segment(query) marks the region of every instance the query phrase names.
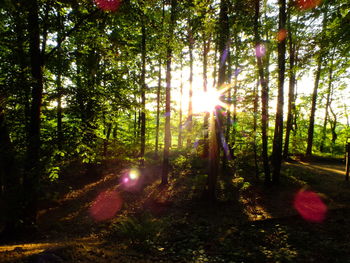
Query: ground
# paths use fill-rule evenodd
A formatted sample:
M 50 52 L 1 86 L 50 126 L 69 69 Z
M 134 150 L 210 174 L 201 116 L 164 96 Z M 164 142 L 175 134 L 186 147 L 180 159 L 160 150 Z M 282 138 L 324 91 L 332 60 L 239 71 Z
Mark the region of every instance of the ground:
M 121 187 L 123 176 L 129 172 L 128 168 L 131 164 L 117 164 L 102 170 L 101 175 L 76 172 L 75 177 L 70 172 L 68 178 L 62 178 L 61 185 L 57 185 L 57 196 L 53 202 L 43 202 L 38 219 L 38 234 L 21 241 L 8 242 L 0 247 L 0 262 L 343 262 L 350 262 L 350 184 L 344 180 L 344 165 L 337 160 L 296 160 L 284 163 L 280 186 L 267 187 L 253 176 L 254 172 L 251 167 L 239 167 L 234 177 L 222 178 L 218 185 L 218 202 L 210 203 L 201 198 L 205 177 L 200 169 L 196 169 L 196 162 L 189 165 L 179 159 L 173 169 L 170 186 L 159 188 L 160 166 L 150 165 L 140 171 L 143 180 L 140 187 Z M 311 193 L 312 198 L 316 196 L 317 200 L 313 200 L 301 206 L 309 215 L 304 215 L 296 209 L 296 197 L 298 193 Z M 116 209 L 113 219 L 103 213 L 104 209 L 110 211 Z M 325 208 L 323 217 L 317 217 L 323 204 Z M 63 182 L 69 187 L 62 187 Z

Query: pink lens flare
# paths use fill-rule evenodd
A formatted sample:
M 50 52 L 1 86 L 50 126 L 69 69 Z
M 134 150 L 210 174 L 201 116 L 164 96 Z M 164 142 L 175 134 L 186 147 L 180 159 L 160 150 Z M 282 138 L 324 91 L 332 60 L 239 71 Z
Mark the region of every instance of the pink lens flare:
M 287 30 L 285 29 L 280 29 L 277 33 L 277 41 L 280 42 L 281 42 L 286 39 L 287 35 Z
M 296 3 L 299 8 L 303 10 L 311 9 L 316 7 L 321 4 L 321 0 L 297 0 Z
M 296 195 L 294 202 L 294 206 L 295 208 L 304 219 L 311 222 L 316 222 L 318 223 L 323 222 L 326 216 L 327 211 L 327 207 L 321 199 L 317 194 L 311 191 L 305 190 L 300 190 Z
M 255 48 L 255 52 L 257 57 L 259 57 L 259 58 L 264 56 L 266 52 L 266 49 L 264 45 L 262 44 L 258 44 Z
M 121 0 L 94 0 L 94 1 L 99 8 L 105 11 L 109 11 L 113 12 L 117 10 L 120 6 L 121 4 Z
M 122 189 L 126 190 L 127 191 L 137 191 L 141 187 L 143 178 L 140 170 L 136 168 L 131 168 L 123 171 L 122 175 L 120 180 Z
M 118 192 L 114 191 L 105 191 L 101 193 L 100 193 L 95 200 L 91 206 L 89 210 L 89 213 L 92 218 L 97 221 L 102 221 L 110 219 L 114 217 L 117 212 L 121 209 L 122 205 L 122 200 Z

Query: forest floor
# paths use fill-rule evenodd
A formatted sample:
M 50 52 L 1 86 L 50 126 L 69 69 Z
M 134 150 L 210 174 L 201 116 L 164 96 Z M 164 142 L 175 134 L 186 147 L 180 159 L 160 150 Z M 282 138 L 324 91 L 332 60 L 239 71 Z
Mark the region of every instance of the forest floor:
M 201 195 L 206 178 L 196 162 L 188 163 L 180 158 L 173 167 L 169 186 L 159 188 L 160 166 L 150 165 L 140 171 L 143 180 L 138 187 L 121 187 L 121 178 L 129 171 L 125 165 L 115 164 L 101 171 L 101 175 L 72 169 L 51 191 L 56 191 L 55 201 L 43 202 L 39 215 L 37 236 L 27 237 L 21 241 L 11 242 L 0 246 L 0 262 L 254 262 L 350 262 L 350 183 L 344 180 L 344 164 L 338 161 L 326 160 L 296 160 L 284 163 L 280 185 L 267 187 L 255 177 L 253 167 L 238 167 L 234 177 L 220 178 L 218 185 L 218 201 L 213 204 L 203 200 Z M 101 215 L 107 217 L 109 210 L 117 214 L 110 220 L 101 220 Z M 309 194 L 298 199 L 299 193 Z

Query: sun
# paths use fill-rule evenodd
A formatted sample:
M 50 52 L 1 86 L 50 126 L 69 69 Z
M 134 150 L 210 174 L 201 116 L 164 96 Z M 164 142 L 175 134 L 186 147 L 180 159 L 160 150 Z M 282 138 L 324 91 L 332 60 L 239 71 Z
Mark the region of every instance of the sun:
M 233 86 L 230 84 L 224 84 L 219 87 L 215 87 L 210 84 L 215 85 L 213 79 L 209 77 L 207 81 L 207 90 L 208 91 L 204 92 L 202 75 L 200 73 L 200 68 L 196 68 L 193 70 L 199 74 L 193 74 L 193 83 L 192 87 L 193 92 L 192 99 L 192 115 L 202 115 L 206 113 L 210 113 L 215 110 L 216 106 L 220 106 L 224 108 L 229 109 L 230 105 L 229 99 L 225 97 L 227 97 L 227 91 Z M 182 79 L 186 79 L 190 76 L 185 74 L 181 77 L 181 75 L 175 72 L 172 86 L 176 87 L 172 92 L 172 102 L 176 105 L 178 110 L 182 110 L 182 115 L 187 115 L 189 108 L 189 97 L 190 83 L 187 81 L 182 82 Z M 182 86 L 182 92 L 180 91 L 181 89 Z
M 193 113 L 197 114 L 201 113 L 212 112 L 216 107 L 217 106 L 225 106 L 223 102 L 220 99 L 222 95 L 222 91 L 217 90 L 214 88 L 209 88 L 207 92 L 201 91 L 199 91 L 195 92 L 193 98 L 192 97 L 193 103 Z

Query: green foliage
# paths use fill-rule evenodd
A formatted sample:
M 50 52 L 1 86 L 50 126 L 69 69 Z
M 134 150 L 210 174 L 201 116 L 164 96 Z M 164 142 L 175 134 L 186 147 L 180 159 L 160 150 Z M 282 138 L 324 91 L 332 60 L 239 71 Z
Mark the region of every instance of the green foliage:
M 153 217 L 149 213 L 145 213 L 138 217 L 131 216 L 119 222 L 113 224 L 109 233 L 108 236 L 109 239 L 116 239 L 121 240 L 126 243 L 133 248 L 138 250 L 147 251 L 155 247 L 155 244 L 160 234 L 163 229 L 163 226 L 161 221 Z
M 61 167 L 57 167 L 54 166 L 50 167 L 50 168 L 48 172 L 48 174 L 50 181 L 55 181 L 59 178 L 60 168 Z
M 184 155 L 180 154 L 182 155 L 180 155 L 172 161 L 173 166 L 177 169 L 181 171 L 188 170 L 191 168 L 191 164 L 190 164 L 188 156 Z

